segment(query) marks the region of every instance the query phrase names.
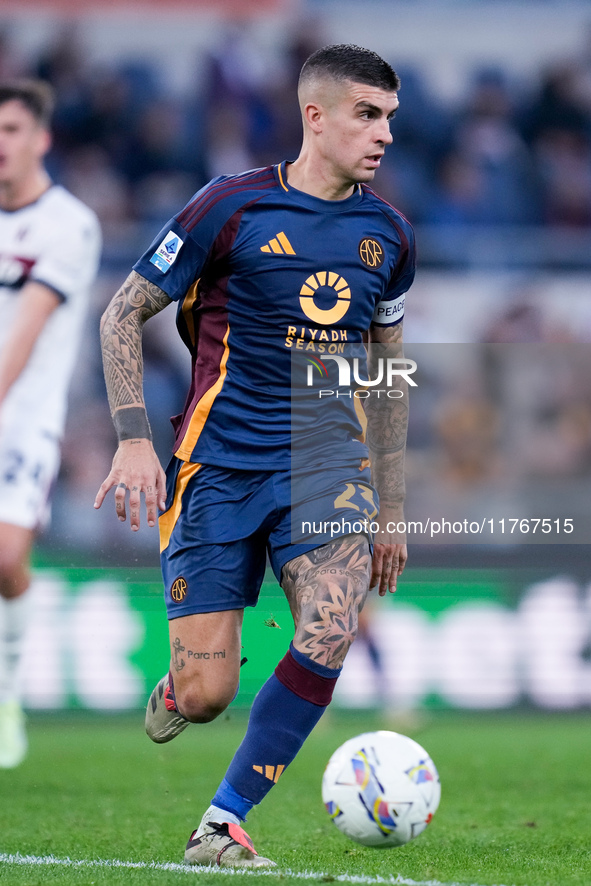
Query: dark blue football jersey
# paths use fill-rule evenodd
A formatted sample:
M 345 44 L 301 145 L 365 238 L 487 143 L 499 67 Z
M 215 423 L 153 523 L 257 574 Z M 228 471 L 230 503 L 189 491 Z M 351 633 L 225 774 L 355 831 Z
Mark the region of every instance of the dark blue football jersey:
M 184 461 L 245 469 L 287 469 L 290 465 L 292 434 L 292 355 L 299 354 L 310 361 L 362 347 L 362 337 L 372 323 L 387 326 L 401 322 L 405 295 L 416 273 L 413 228 L 401 214 L 364 185 L 357 186 L 352 196 L 342 201 L 326 201 L 294 189 L 288 183 L 284 164 L 214 179 L 193 197 L 186 207 L 167 224 L 134 268 L 178 303 L 177 327 L 192 356 L 192 381 L 183 413 L 173 420 L 176 432 L 175 454 Z M 329 453 L 344 460 L 365 456 L 358 402 L 341 400 L 339 422 L 311 429 L 308 461 L 322 463 Z

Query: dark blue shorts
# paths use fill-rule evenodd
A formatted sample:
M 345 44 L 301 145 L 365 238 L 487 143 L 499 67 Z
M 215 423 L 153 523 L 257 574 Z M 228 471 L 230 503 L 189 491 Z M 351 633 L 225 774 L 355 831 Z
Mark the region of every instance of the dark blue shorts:
M 278 582 L 284 565 L 294 558 L 334 539 L 352 533 L 366 534 L 371 542 L 371 523 L 377 513 L 378 503 L 377 494 L 371 485 L 369 467 L 359 468 L 360 462 L 286 471 L 248 471 L 184 462 L 174 456 L 167 470 L 167 505 L 159 520 L 162 570 L 169 619 L 196 613 L 238 609 L 256 605 L 266 566 L 267 552 Z

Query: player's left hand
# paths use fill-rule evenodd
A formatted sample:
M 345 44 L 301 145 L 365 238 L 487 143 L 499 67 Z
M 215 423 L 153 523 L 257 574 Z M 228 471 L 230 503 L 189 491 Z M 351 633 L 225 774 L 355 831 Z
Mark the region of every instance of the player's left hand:
M 375 541 L 372 563 L 372 573 L 370 583 L 370 590 L 377 586 L 379 595 L 384 596 L 388 590 L 392 593 L 396 592 L 397 580 L 404 570 L 407 559 L 407 544 L 386 544 Z

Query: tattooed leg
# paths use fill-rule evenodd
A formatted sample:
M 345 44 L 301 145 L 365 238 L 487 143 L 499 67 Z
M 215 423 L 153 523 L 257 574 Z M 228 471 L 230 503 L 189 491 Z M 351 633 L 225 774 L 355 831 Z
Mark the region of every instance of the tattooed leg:
M 357 633 L 359 612 L 363 607 L 369 587 L 371 568 L 371 559 L 368 540 L 364 535 L 349 535 L 331 542 L 293 559 L 284 566 L 282 574 L 282 585 L 291 609 L 295 625 L 294 647 L 316 664 L 335 669 L 341 668 L 349 648 Z
M 294 642 L 254 700 L 246 734 L 213 800 L 213 805 L 229 811 L 243 819 L 254 805 L 260 802 L 293 760 L 330 702 L 342 663 L 357 630 L 358 615 L 367 594 L 371 567 L 368 541 L 363 535 L 351 535 L 318 548 L 287 563 L 283 568 L 282 585 L 290 605 L 296 627 Z
M 184 717 L 192 722 L 209 722 L 219 715 L 234 698 L 238 684 L 241 652 L 241 632 L 243 613 L 242 609 L 218 612 L 196 614 L 170 620 L 171 671 L 178 710 Z

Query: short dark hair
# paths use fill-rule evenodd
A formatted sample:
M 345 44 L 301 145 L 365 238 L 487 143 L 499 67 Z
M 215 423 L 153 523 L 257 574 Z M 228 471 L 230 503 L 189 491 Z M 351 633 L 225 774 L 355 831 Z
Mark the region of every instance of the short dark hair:
M 40 125 L 49 128 L 55 104 L 54 92 L 50 84 L 43 80 L 25 79 L 5 81 L 0 82 L 0 105 L 15 100 L 20 101 L 28 110 Z
M 299 81 L 300 85 L 311 79 L 317 74 L 321 76 L 327 76 L 339 81 L 349 81 L 377 87 L 387 91 L 397 91 L 400 87 L 400 79 L 391 66 L 375 52 L 353 44 L 337 44 L 325 46 L 314 53 L 306 60 L 301 70 Z

